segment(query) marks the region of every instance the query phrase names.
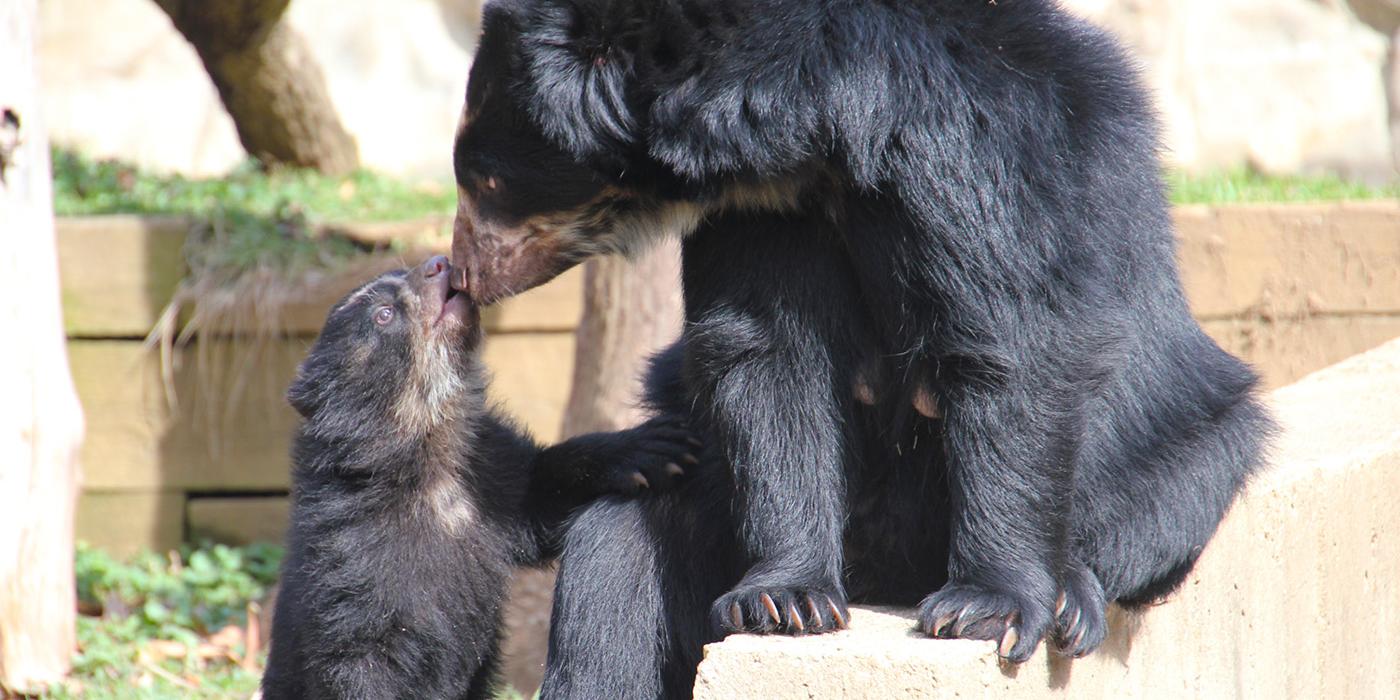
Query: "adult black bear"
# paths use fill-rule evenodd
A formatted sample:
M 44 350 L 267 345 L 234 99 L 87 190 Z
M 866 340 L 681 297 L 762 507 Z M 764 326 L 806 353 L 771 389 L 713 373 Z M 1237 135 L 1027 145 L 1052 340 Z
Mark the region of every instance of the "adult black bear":
M 728 469 L 693 482 L 678 499 L 592 505 L 566 535 L 545 693 L 549 697 L 687 696 L 701 644 L 727 631 L 810 633 L 844 625 L 848 600 L 921 604 L 919 627 L 932 636 L 998 640 L 1002 657 L 1024 662 L 1047 634 L 1067 653 L 1085 654 L 1102 641 L 1106 600 L 1140 604 L 1168 593 L 1182 580 L 1259 459 L 1270 421 L 1253 396 L 1254 373 L 1207 338 L 1189 315 L 1178 278 L 1154 122 L 1145 92 L 1115 41 L 1046 0 L 766 0 L 495 0 L 489 4 L 454 152 L 460 195 L 454 245 L 460 285 L 484 303 L 529 288 L 593 254 L 632 250 L 659 236 L 681 235 L 687 324 L 683 340 L 652 372 L 653 399 L 691 416 Z
M 415 270 L 390 273 L 361 287 L 335 306 L 288 395 L 305 420 L 294 442 L 294 498 L 291 525 L 263 690 L 265 698 L 491 698 L 501 609 L 514 567 L 538 565 L 557 553 L 557 529 L 570 508 L 600 493 L 636 491 L 640 486 L 669 487 L 693 449 L 689 432 L 674 419 L 659 419 L 621 433 L 582 436 L 543 450 L 487 404 L 477 348 L 481 335 L 476 305 L 449 289 L 447 260 L 439 255 Z

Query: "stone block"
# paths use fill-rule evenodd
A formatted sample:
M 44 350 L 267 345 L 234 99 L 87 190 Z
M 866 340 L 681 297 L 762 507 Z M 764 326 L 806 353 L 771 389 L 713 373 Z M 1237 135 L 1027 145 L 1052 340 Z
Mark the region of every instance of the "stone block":
M 505 411 L 516 418 L 538 439 L 549 442 L 556 439 L 560 430 L 563 409 L 570 389 L 573 367 L 574 337 L 572 333 L 513 333 L 487 336 L 483 358 L 492 375 L 489 394 Z
M 56 222 L 65 330 L 70 338 L 143 338 L 151 333 L 185 274 L 183 246 L 191 223 L 184 217 L 114 215 L 58 218 Z M 295 281 L 268 280 L 267 284 L 229 294 L 234 298 L 214 300 L 216 309 L 201 320 L 201 331 L 223 334 L 313 336 L 318 333 L 331 306 L 348 292 L 384 271 L 419 262 L 434 254 L 446 252 L 451 238 L 439 236 L 395 255 L 372 256 L 343 269 L 317 272 Z M 570 331 L 576 326 L 581 312 L 582 268 L 573 268 L 548 283 L 483 310 L 483 326 L 492 333 Z M 441 224 L 439 218 L 400 222 L 327 224 L 324 232 L 372 243 L 426 240 L 422 228 Z M 182 328 L 194 309 L 184 308 L 180 319 Z

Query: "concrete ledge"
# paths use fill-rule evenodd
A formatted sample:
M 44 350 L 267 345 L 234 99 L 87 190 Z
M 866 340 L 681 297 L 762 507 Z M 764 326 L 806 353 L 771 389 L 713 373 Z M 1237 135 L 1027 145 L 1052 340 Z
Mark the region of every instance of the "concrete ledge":
M 803 639 L 739 636 L 707 647 L 694 694 L 704 700 L 811 698 L 1056 697 L 1213 698 L 1302 697 L 1335 698 L 1390 698 L 1400 684 L 1400 512 L 1394 501 L 1400 489 L 1400 341 L 1394 341 L 1275 392 L 1270 399 L 1284 432 L 1274 448 L 1274 467 L 1258 479 L 1232 511 L 1183 588 L 1171 601 L 1140 614 L 1110 610 L 1111 633 L 1100 652 L 1084 660 L 1066 660 L 1042 650 L 1021 668 L 1000 666 L 991 643 L 929 640 L 912 633 L 910 612 L 869 609 L 854 612 L 852 630 Z

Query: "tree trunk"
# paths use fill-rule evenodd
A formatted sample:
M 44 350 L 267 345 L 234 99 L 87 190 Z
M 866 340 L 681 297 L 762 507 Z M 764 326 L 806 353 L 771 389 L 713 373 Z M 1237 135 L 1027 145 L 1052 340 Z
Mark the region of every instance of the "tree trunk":
M 618 430 L 640 422 L 640 389 L 645 360 L 679 336 L 683 312 L 680 285 L 679 252 L 677 244 L 669 241 L 633 263 L 617 257 L 592 260 L 585 267 L 584 308 L 576 335 L 576 352 L 571 391 L 561 430 L 563 438 L 590 432 Z
M 324 75 L 299 34 L 281 19 L 290 0 L 155 0 L 186 39 L 194 46 L 233 121 L 245 150 L 263 163 L 309 167 L 331 174 L 343 174 L 359 167 L 358 148 L 352 136 L 342 127 L 325 85 Z
M 640 381 L 646 359 L 679 336 L 683 314 L 680 286 L 679 246 L 670 241 L 633 262 L 617 258 L 595 259 L 585 266 L 584 308 L 576 335 L 575 363 L 571 391 L 561 430 L 563 438 L 589 432 L 618 430 L 640 423 Z M 507 624 L 505 680 L 528 697 L 539 686 L 545 658 L 554 575 L 551 570 L 523 572 L 517 576 L 506 618 Z
M 34 55 L 37 14 L 37 0 L 0 1 L 0 228 L 5 250 L 0 253 L 0 325 L 6 332 L 0 347 L 0 688 L 15 692 L 34 692 L 63 679 L 75 648 L 75 603 L 73 523 L 77 478 L 76 460 L 83 430 L 82 415 L 68 366 L 60 304 L 48 144 L 39 114 Z

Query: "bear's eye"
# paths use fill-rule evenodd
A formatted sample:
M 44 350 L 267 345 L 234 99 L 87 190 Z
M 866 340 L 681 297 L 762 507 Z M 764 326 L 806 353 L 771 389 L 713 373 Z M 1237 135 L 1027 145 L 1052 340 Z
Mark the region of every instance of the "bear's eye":
M 375 310 L 373 317 L 375 322 L 380 325 L 385 325 L 392 321 L 394 317 L 394 309 L 389 306 L 381 306 Z
M 496 192 L 500 186 L 500 182 L 496 176 L 487 176 L 483 182 L 483 187 L 488 191 Z

